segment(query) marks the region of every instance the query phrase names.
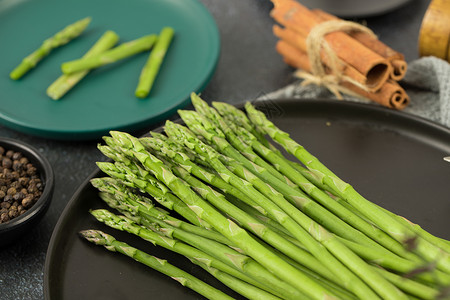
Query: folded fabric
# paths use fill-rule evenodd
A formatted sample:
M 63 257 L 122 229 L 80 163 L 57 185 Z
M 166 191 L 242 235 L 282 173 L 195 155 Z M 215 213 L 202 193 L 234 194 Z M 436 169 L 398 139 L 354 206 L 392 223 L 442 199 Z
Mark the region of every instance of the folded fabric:
M 408 64 L 408 70 L 405 77 L 400 83 L 405 89 L 411 100 L 410 104 L 402 111 L 428 119 L 450 128 L 450 65 L 447 61 L 431 56 L 421 58 L 413 61 Z M 265 95 L 260 99 L 278 99 L 282 98 L 303 99 L 335 99 L 338 101 L 335 96 L 324 87 L 313 85 L 302 86 L 300 80 L 285 87 Z M 346 95 L 343 95 L 344 100 L 379 105 L 371 101 Z

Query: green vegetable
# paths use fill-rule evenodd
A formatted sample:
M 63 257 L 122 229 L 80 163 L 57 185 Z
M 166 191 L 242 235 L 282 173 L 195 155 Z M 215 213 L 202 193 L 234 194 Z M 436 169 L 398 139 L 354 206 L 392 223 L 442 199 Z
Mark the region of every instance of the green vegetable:
M 366 199 L 360 194 L 349 184 L 345 182 L 336 175 L 311 154 L 305 148 L 289 137 L 289 134 L 281 130 L 272 123 L 262 112 L 258 111 L 248 102 L 245 107 L 251 121 L 263 132 L 267 134 L 303 163 L 321 182 L 329 187 L 341 198 L 347 202 L 368 219 L 390 236 L 402 244 L 406 244 L 411 241 L 414 241 L 413 252 L 417 253 L 430 262 L 436 262 L 438 268 L 446 272 L 450 272 L 450 254 L 444 251 L 427 240 L 416 234 L 409 228 L 378 207 L 378 206 Z
M 141 52 L 149 50 L 153 46 L 157 39 L 157 35 L 151 34 L 153 35 L 147 35 L 142 37 L 119 45 L 111 49 L 97 55 L 66 62 L 61 65 L 61 69 L 64 74 L 69 74 L 81 71 L 88 70 L 116 62 L 120 60 L 134 55 Z
M 214 102 L 212 108 L 197 95 L 191 94 L 195 111 L 179 110 L 180 115 L 188 127 L 169 121 L 165 122 L 164 133 L 151 132 L 151 137 L 136 138 L 124 132 L 110 131 L 111 137 L 104 137 L 105 145 L 99 145 L 99 149 L 115 162 L 98 162 L 99 167 L 110 177 L 92 179 L 93 185 L 99 189 L 101 199 L 125 216 L 98 218 L 112 227 L 145 237 L 148 232 L 170 240 L 170 245 L 179 244 L 211 258 L 203 268 L 231 287 L 247 298 L 256 299 L 267 296 L 287 299 L 439 299 L 447 297 L 450 284 L 450 273 L 446 268 L 449 242 L 433 235 L 416 225 L 374 204 L 368 204 L 356 198 L 350 186 L 339 179 L 286 133 L 280 130 L 249 103 L 246 108 L 247 114 L 227 104 Z M 391 217 L 410 239 L 404 241 L 390 231 L 389 227 L 376 223 Z M 144 194 L 150 194 L 161 205 L 170 210 L 178 211 L 186 220 L 170 216 L 171 212 L 157 207 Z M 288 159 L 283 152 L 273 145 L 274 140 L 301 162 Z
M 85 230 L 80 232 L 80 235 L 88 241 L 100 246 L 104 246 L 107 250 L 121 253 L 166 275 L 177 281 L 184 286 L 185 286 L 210 299 L 224 300 L 234 299 L 213 287 L 182 270 L 172 265 L 165 260 L 152 256 L 123 242 L 118 241 L 112 236 L 97 230 Z
M 154 47 L 150 53 L 149 57 L 141 72 L 138 84 L 135 93 L 136 97 L 141 98 L 145 98 L 149 93 L 152 87 L 156 77 L 158 73 L 167 51 L 171 43 L 174 33 L 173 28 L 169 27 L 164 27 L 158 35 L 158 39 Z
M 69 74 L 63 74 L 54 82 L 47 88 L 47 95 L 56 101 L 62 97 L 73 87 L 89 73 L 89 70 L 85 70 Z M 94 56 L 104 52 L 114 46 L 119 40 L 119 36 L 115 32 L 111 31 L 106 31 L 100 38 L 92 47 L 82 58 L 86 58 Z
M 213 225 L 215 229 L 229 239 L 247 254 L 287 283 L 295 287 L 304 294 L 316 299 L 322 299 L 331 293 L 304 274 L 280 258 L 261 244 L 245 230 L 239 226 L 233 221 L 225 217 L 193 191 L 190 186 L 173 174 L 168 168 L 164 166 L 163 162 L 145 150 L 144 146 L 135 138 L 128 134 L 119 132 L 111 132 L 112 135 L 121 146 L 129 149 L 140 162 L 147 168 L 153 172 L 155 176 L 164 183 L 198 215 L 202 219 Z
M 121 211 L 125 211 L 139 218 L 146 218 L 155 219 L 181 229 L 224 244 L 231 245 L 231 242 L 220 234 L 213 230 L 207 229 L 203 227 L 194 225 L 188 222 L 176 218 L 169 215 L 169 212 L 155 206 L 150 199 L 141 195 L 132 192 L 130 188 L 123 184 L 120 180 L 109 177 L 103 178 L 93 178 L 90 183 L 100 191 L 100 198 L 104 201 L 111 207 Z
M 39 48 L 29 55 L 23 59 L 21 63 L 10 73 L 10 78 L 16 80 L 20 78 L 25 74 L 31 69 L 33 68 L 45 57 L 54 49 L 64 45 L 70 41 L 77 37 L 84 31 L 91 21 L 91 17 L 88 17 L 69 25 L 57 33 L 53 36 L 45 40 Z
M 192 132 L 180 125 L 170 122 L 166 122 L 166 131 L 168 135 L 184 142 L 186 146 L 191 147 L 200 155 L 204 157 L 222 178 L 226 178 L 230 183 L 244 192 L 266 210 L 269 214 L 273 218 L 286 228 L 291 234 L 304 244 L 307 249 L 320 261 L 329 267 L 331 272 L 340 277 L 355 294 L 361 297 L 377 298 L 376 294 L 364 283 L 366 283 L 383 295 L 389 293 L 390 297 L 405 298 L 397 289 L 368 267 L 366 263 L 334 238 L 335 237 L 292 206 L 282 195 L 247 171 L 241 178 L 237 176 L 225 167 L 220 161 L 217 153 L 199 140 Z M 257 183 L 259 191 L 253 186 Z M 360 276 L 355 276 L 352 271 Z

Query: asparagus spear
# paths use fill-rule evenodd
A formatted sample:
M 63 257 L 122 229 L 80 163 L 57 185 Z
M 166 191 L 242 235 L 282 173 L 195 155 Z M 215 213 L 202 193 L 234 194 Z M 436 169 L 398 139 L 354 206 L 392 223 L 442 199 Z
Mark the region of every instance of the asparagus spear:
M 31 69 L 33 68 L 45 57 L 54 49 L 64 45 L 81 34 L 89 24 L 91 22 L 91 18 L 87 17 L 67 26 L 53 36 L 47 39 L 43 42 L 39 48 L 23 59 L 21 63 L 10 73 L 10 79 L 16 80 L 20 78 L 25 74 Z
M 225 106 L 225 110 L 224 114 L 236 116 L 235 120 L 240 119 L 239 123 L 241 127 L 237 126 L 231 122 L 227 125 L 237 134 L 243 137 L 242 140 L 251 145 L 260 156 L 270 162 L 294 183 L 301 187 L 304 192 L 328 209 L 324 209 L 321 205 L 317 205 L 314 201 L 310 201 L 307 197 L 287 187 L 277 185 L 281 192 L 293 203 L 298 202 L 296 199 L 303 200 L 297 207 L 329 229 L 333 228 L 333 232 L 348 239 L 380 248 L 379 244 L 399 255 L 420 262 L 420 259 L 405 249 L 402 245 L 385 233 L 356 216 L 325 193 L 295 169 L 289 161 L 280 155 L 279 151 L 268 148 L 261 143 L 252 133 L 247 130 L 243 124 L 247 123 L 242 115 L 243 112 L 235 108 Z M 216 104 L 218 107 L 223 109 L 223 106 Z M 367 236 L 371 237 L 375 242 L 367 238 Z M 348 226 L 346 222 L 354 227 Z M 272 180 L 272 184 L 277 183 Z
M 244 274 L 257 281 L 258 283 L 253 282 L 254 285 L 264 289 L 264 286 L 267 286 L 268 290 L 276 295 L 290 299 L 296 299 L 304 297 L 299 291 L 287 283 L 278 278 L 263 266 L 250 257 L 235 250 L 227 246 L 201 237 L 170 226 L 167 224 L 160 224 L 164 227 L 159 228 L 155 228 L 154 224 L 149 224 L 147 220 L 143 220 L 143 223 L 148 227 L 153 227 L 155 231 L 159 231 L 163 234 L 167 236 L 184 242 L 206 253 L 232 267 L 244 273 Z
M 205 169 L 193 163 L 189 157 L 177 147 L 175 143 L 171 143 L 171 138 L 164 141 L 158 138 L 141 138 L 140 141 L 147 149 L 153 149 L 178 164 L 198 178 L 208 183 L 209 184 L 218 188 L 224 192 L 232 195 L 248 204 L 266 216 L 267 212 L 246 195 L 228 183 L 216 174 Z
M 265 227 L 262 223 L 246 214 L 227 202 L 223 195 L 216 191 L 215 191 L 205 184 L 190 175 L 187 171 L 180 167 L 175 167 L 170 161 L 163 161 L 165 165 L 170 167 L 174 174 L 187 182 L 200 196 L 209 201 L 225 213 L 230 215 L 251 232 L 253 233 L 288 255 L 298 262 L 316 272 L 322 276 L 330 280 L 340 282 L 336 277 L 331 276 L 325 267 L 312 256 L 310 254 L 286 241 L 269 229 Z M 149 142 L 149 137 L 144 139 Z M 142 137 L 139 141 L 143 141 Z M 193 170 L 190 166 L 189 170 Z
M 132 171 L 128 168 L 124 168 L 120 169 L 120 164 L 114 164 L 106 162 L 98 162 L 97 165 L 102 171 L 112 177 L 122 179 L 124 183 L 130 186 L 138 188 L 143 191 L 148 193 L 154 197 L 154 199 L 167 208 L 175 211 L 185 218 L 193 224 L 205 227 L 206 228 L 211 228 L 211 225 L 198 218 L 198 216 L 192 212 L 192 210 L 187 207 L 185 203 L 168 191 L 164 191 L 164 188 L 160 182 L 150 174 L 146 174 L 143 179 L 139 178 L 133 173 L 127 173 L 127 171 Z
M 367 218 L 388 234 L 399 242 L 403 244 L 414 239 L 415 243 L 414 252 L 420 255 L 428 261 L 437 263 L 438 268 L 446 272 L 450 273 L 450 255 L 419 236 L 407 227 L 366 199 L 355 190 L 352 186 L 341 179 L 325 166 L 302 146 L 288 136 L 289 134 L 281 130 L 270 121 L 266 117 L 263 113 L 257 110 L 248 102 L 245 107 L 250 119 L 254 125 L 258 127 L 286 149 L 290 153 L 296 157 L 326 185 L 327 185 L 340 197 L 351 204 Z
M 254 279 L 262 276 L 257 272 L 261 269 L 256 269 L 255 276 L 248 276 L 231 263 L 225 263 L 224 260 L 230 262 L 231 253 L 228 257 L 219 251 L 222 250 L 227 252 L 234 251 L 225 246 L 217 248 L 217 243 L 201 237 L 184 232 L 181 230 L 166 225 L 165 229 L 158 229 L 158 225 L 152 223 L 141 219 L 132 220 L 124 216 L 116 215 L 109 211 L 104 209 L 97 209 L 90 212 L 97 220 L 115 229 L 128 232 L 138 236 L 145 240 L 157 245 L 185 256 L 191 260 L 197 262 L 202 267 L 208 266 L 223 271 L 234 277 L 244 281 L 261 289 L 273 292 L 272 286 L 264 286 Z M 243 264 L 244 261 L 249 259 L 235 251 L 234 256 L 236 264 Z M 217 251 L 222 259 L 218 258 L 216 253 Z M 143 226 L 146 222 L 150 226 Z
M 100 191 L 99 195 L 101 199 L 111 207 L 115 208 L 121 211 L 126 211 L 131 214 L 143 218 L 155 218 L 170 225 L 181 229 L 218 242 L 229 245 L 233 245 L 232 242 L 227 239 L 216 231 L 193 225 L 169 215 L 169 212 L 163 210 L 155 207 L 150 199 L 141 195 L 136 194 L 130 191 L 130 189 L 116 179 L 109 177 L 102 178 L 95 178 L 91 180 L 92 185 Z
M 284 175 L 310 195 L 330 198 L 313 185 L 281 158 L 272 150 L 267 148 L 263 145 L 249 132 L 245 128 L 234 126 L 232 123 L 228 124 L 212 109 L 199 97 L 193 94 L 192 99 L 195 107 L 203 112 L 203 116 L 214 122 L 214 126 L 220 127 L 228 138 L 232 143 L 238 150 L 244 153 L 249 149 L 243 145 L 249 144 L 265 159 L 281 170 Z M 332 228 L 335 233 L 348 239 L 366 243 L 375 247 L 380 246 L 368 238 L 359 231 L 350 226 L 321 206 L 310 200 L 308 196 L 289 185 L 283 182 L 280 182 L 271 177 L 259 172 L 252 172 L 261 178 L 278 190 L 292 203 L 326 227 L 330 229 Z M 201 119 L 198 115 L 188 111 L 182 111 L 181 116 L 186 123 L 192 127 L 198 128 L 203 126 L 196 121 Z M 396 241 L 392 240 L 395 244 L 397 251 L 404 250 Z M 252 151 L 251 157 L 260 157 Z M 242 138 L 238 140 L 238 133 Z M 331 198 L 329 201 L 335 202 Z M 231 129 L 233 128 L 237 134 Z
M 57 100 L 64 96 L 67 92 L 86 76 L 89 72 L 89 70 L 85 70 L 69 74 L 63 74 L 56 80 L 47 88 L 47 95 L 53 99 Z M 92 57 L 101 53 L 109 49 L 115 45 L 119 41 L 119 36 L 115 32 L 111 31 L 106 31 L 94 45 L 88 51 L 83 57 L 84 58 Z
M 344 244 L 358 255 L 367 261 L 387 269 L 393 271 L 429 284 L 437 283 L 444 285 L 450 285 L 450 275 L 441 271 L 431 268 L 431 270 L 423 263 L 419 264 L 415 262 L 406 259 L 400 258 L 390 255 L 386 255 L 386 253 L 382 253 L 377 249 L 361 245 L 357 243 L 343 239 L 340 239 Z
M 388 288 L 381 278 L 369 270 L 368 266 L 364 263 L 355 255 L 344 246 L 336 240 L 331 237 L 324 240 L 325 245 L 330 244 L 326 247 L 337 256 L 344 260 L 353 257 L 347 263 L 348 266 L 363 278 L 365 276 L 372 277 L 366 281 L 371 282 L 382 295 Z M 280 193 L 274 193 L 274 191 L 256 177 L 246 172 L 242 165 L 237 164 L 233 166 L 233 172 L 244 178 L 253 184 L 270 199 L 274 200 L 280 198 L 276 202 L 280 207 L 305 228 L 311 228 L 313 223 L 301 214 L 295 213 L 296 209 L 286 203 Z M 343 228 L 344 235 L 349 231 L 348 237 L 353 238 L 352 228 L 333 215 L 329 214 L 327 210 L 322 209 L 317 211 L 320 219 L 327 220 L 332 219 L 331 216 L 335 218 L 333 220 L 340 226 L 333 226 L 333 228 Z M 201 119 L 198 115 L 192 114 L 186 111 L 183 111 L 182 117 L 189 126 L 199 128 L 196 132 L 198 133 L 207 131 L 202 127 L 195 120 Z M 206 105 L 197 95 L 195 98 L 196 107 L 208 112 Z M 285 195 L 295 194 L 295 190 L 291 188 L 291 191 L 286 192 L 290 187 L 286 184 Z M 301 207 L 313 206 L 314 202 L 310 201 L 308 204 L 302 203 Z M 214 140 L 212 134 L 203 134 L 209 140 Z M 368 240 L 372 242 L 371 245 L 379 246 L 375 242 Z M 345 259 L 341 255 L 340 251 L 344 253 Z M 390 293 L 396 292 L 394 288 Z M 359 239 L 366 236 L 360 235 Z M 354 267 L 359 264 L 361 267 Z M 219 169 L 215 171 L 221 172 Z M 321 208 L 319 205 L 317 208 Z M 339 248 L 339 254 L 337 250 Z
M 144 146 L 135 138 L 128 134 L 117 132 L 111 132 L 111 134 L 122 146 L 130 149 L 141 162 L 145 166 L 154 173 L 157 178 L 162 181 L 197 213 L 199 217 L 213 225 L 215 229 L 232 241 L 248 255 L 257 261 L 271 271 L 278 277 L 293 286 L 306 295 L 314 299 L 322 299 L 333 295 L 323 287 L 270 251 L 256 240 L 246 231 L 240 227 L 233 221 L 225 217 L 214 208 L 197 195 L 185 182 L 181 180 L 165 167 L 163 163 L 145 150 Z
M 436 289 L 409 279 L 387 271 L 383 269 L 378 267 L 373 268 L 378 272 L 384 277 L 404 292 L 421 299 L 427 299 L 431 300 L 435 299 L 439 299 L 440 295 L 440 291 Z
M 299 213 L 297 213 L 287 201 L 283 201 L 281 194 L 272 194 L 270 199 L 256 190 L 251 184 L 236 176 L 221 164 L 213 150 L 196 138 L 194 134 L 182 126 L 167 120 L 165 128 L 168 135 L 176 137 L 179 140 L 184 142 L 186 146 L 191 147 L 200 155 L 205 156 L 221 177 L 226 178 L 230 183 L 247 192 L 267 210 L 273 218 L 281 224 L 303 243 L 315 257 L 329 267 L 334 274 L 341 277 L 343 281 L 349 284 L 348 286 L 357 296 L 365 297 L 369 296 L 374 299 L 379 297 L 360 279 L 362 278 L 381 295 L 394 298 L 402 299 L 406 296 L 380 276 L 368 268 L 368 266 L 357 256 L 347 248 L 336 240 L 333 236 L 322 227 L 309 220 Z M 327 249 L 339 257 L 338 261 Z M 361 277 L 355 276 L 346 266 Z M 268 193 L 274 191 L 266 186 Z M 251 176 L 249 171 L 247 176 Z M 346 263 L 345 267 L 342 263 Z M 293 217 L 296 217 L 295 222 Z
M 160 259 L 150 255 L 123 242 L 118 241 L 112 236 L 97 230 L 83 230 L 79 234 L 87 240 L 97 245 L 104 246 L 107 250 L 121 253 L 166 275 L 177 281 L 184 286 L 185 286 L 210 299 L 225 300 L 232 300 L 233 298 L 182 270 L 167 262 L 166 260 Z
M 249 170 L 253 169 L 253 165 L 244 159 L 244 155 L 254 162 L 256 164 L 266 170 L 281 181 L 286 181 L 286 178 L 283 176 L 269 164 L 257 156 L 250 147 L 245 147 L 245 143 L 237 137 L 233 136 L 231 143 L 236 146 L 237 146 L 240 151 L 235 150 L 225 138 L 226 136 L 218 126 L 214 126 L 210 121 L 199 113 L 194 111 L 187 111 L 179 110 L 178 112 L 180 116 L 189 128 L 194 132 L 208 140 L 209 144 L 214 144 L 222 152 L 226 155 L 242 162 Z M 211 108 L 194 93 L 191 93 L 191 99 L 196 109 L 200 110 L 216 119 L 220 119 L 220 115 L 215 110 Z
M 220 193 L 212 190 L 211 188 L 187 173 L 189 172 L 196 176 L 195 174 L 201 174 L 199 178 L 211 184 L 212 178 L 217 175 L 210 173 L 210 177 L 204 174 L 208 174 L 206 170 L 202 170 L 199 166 L 194 164 L 185 157 L 184 160 L 179 160 L 178 163 L 183 169 L 176 167 L 172 168 L 173 172 L 192 186 L 202 197 L 206 197 L 212 204 L 233 217 L 233 219 L 238 220 L 249 230 L 262 239 L 275 247 L 288 256 L 325 277 L 336 281 L 336 277 L 330 277 L 330 274 L 324 270 L 320 263 L 317 262 L 315 258 L 293 245 L 298 240 L 288 242 L 271 230 L 267 228 L 256 219 L 245 215 L 243 212 L 238 210 L 227 202 Z M 140 138 L 143 144 L 151 145 L 165 153 L 169 153 L 168 144 L 165 145 L 161 140 L 158 147 L 150 141 L 154 139 L 146 138 Z M 229 190 L 228 183 L 226 188 L 222 188 L 220 184 L 215 186 L 213 182 L 212 185 L 220 189 L 225 193 Z M 166 161 L 165 165 L 170 165 Z M 250 208 L 254 206 L 249 204 Z
M 149 57 L 141 72 L 138 84 L 135 93 L 136 97 L 141 98 L 145 98 L 149 93 L 152 87 L 156 77 L 158 73 L 167 51 L 171 43 L 174 33 L 173 28 L 169 27 L 164 27 L 159 34 L 158 39 L 154 47 L 150 53 Z
M 239 223 L 239 225 L 251 232 L 292 259 L 320 275 L 332 281 L 342 284 L 339 278 L 331 276 L 327 268 L 312 255 L 301 248 L 294 247 L 287 241 L 264 224 L 234 205 L 228 202 L 224 195 L 214 190 L 199 180 L 193 177 L 185 170 L 180 167 L 172 167 L 173 173 L 188 183 L 200 196 L 231 217 Z
M 120 60 L 134 55 L 141 52 L 149 50 L 153 46 L 157 39 L 157 35 L 151 34 L 153 35 L 147 35 L 137 39 L 124 43 L 104 52 L 94 56 L 79 59 L 63 63 L 61 67 L 63 73 L 66 74 L 87 70 L 95 68 L 116 62 Z

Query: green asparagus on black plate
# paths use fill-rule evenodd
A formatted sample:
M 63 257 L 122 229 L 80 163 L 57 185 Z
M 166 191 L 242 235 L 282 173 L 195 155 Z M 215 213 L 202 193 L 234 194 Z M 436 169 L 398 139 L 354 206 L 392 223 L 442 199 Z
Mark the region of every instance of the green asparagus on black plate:
M 213 102 L 211 107 L 194 92 L 191 96 L 195 111 L 178 111 L 185 125 L 167 121 L 162 132 L 151 132 L 150 136 L 138 138 L 124 132 L 114 131 L 104 137 L 105 145 L 99 145 L 99 150 L 113 161 L 97 163 L 106 177 L 92 179 L 91 183 L 98 189 L 100 198 L 120 216 L 104 209 L 90 211 L 96 219 L 115 229 L 128 232 L 169 250 L 184 255 L 226 285 L 248 299 L 444 299 L 449 297 L 450 283 L 450 242 L 435 236 L 416 225 L 366 199 L 325 166 L 287 133 L 280 129 L 250 103 L 246 103 L 244 111 L 225 103 Z M 83 236 L 96 243 L 128 255 L 173 278 L 172 272 L 183 272 L 165 262 L 156 266 L 147 260 L 150 256 L 103 233 L 84 231 Z M 225 299 L 226 295 L 184 273 L 175 273 L 181 283 L 210 299 Z

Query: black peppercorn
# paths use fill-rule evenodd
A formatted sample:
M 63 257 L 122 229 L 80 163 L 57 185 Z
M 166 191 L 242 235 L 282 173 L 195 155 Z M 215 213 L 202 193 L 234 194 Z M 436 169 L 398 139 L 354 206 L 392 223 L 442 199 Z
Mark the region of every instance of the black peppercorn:
M 4 223 L 21 215 L 34 205 L 41 195 L 44 187 L 39 175 L 37 169 L 21 152 L 17 151 L 7 150 L 0 146 L 0 223 Z
M 18 160 L 22 157 L 22 153 L 20 152 L 14 152 L 13 156 L 12 154 L 12 159 L 14 160 Z
M 8 169 L 12 167 L 12 160 L 10 158 L 6 157 L 5 156 L 2 160 L 2 166 L 3 168 L 7 168 Z
M 8 215 L 8 213 L 2 213 L 0 216 L 0 223 L 4 223 L 9 221 L 10 219 Z
M 5 155 L 6 157 L 11 158 L 13 156 L 14 152 L 13 150 L 8 150 Z

